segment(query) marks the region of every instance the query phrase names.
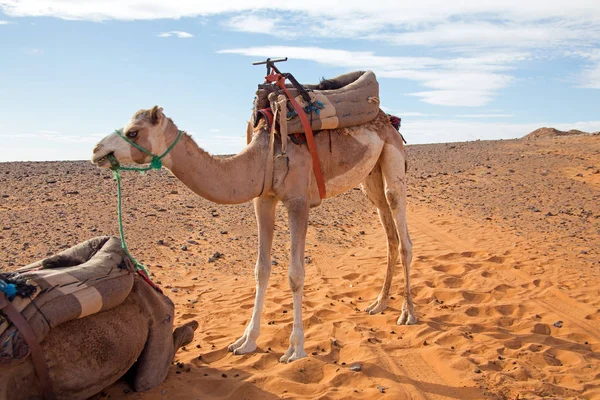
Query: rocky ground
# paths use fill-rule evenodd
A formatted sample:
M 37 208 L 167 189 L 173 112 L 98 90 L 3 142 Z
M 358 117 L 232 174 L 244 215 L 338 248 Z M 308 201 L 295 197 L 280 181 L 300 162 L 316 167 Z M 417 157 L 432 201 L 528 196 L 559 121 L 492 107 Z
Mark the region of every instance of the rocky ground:
M 125 232 L 131 252 L 151 270 L 154 278 L 176 303 L 178 321 L 198 320 L 200 324 L 194 343 L 180 351 L 165 383 L 145 393 L 132 393 L 125 382 L 118 382 L 96 398 L 157 399 L 393 398 L 444 399 L 599 398 L 600 388 L 600 136 L 583 135 L 525 140 L 491 141 L 409 146 L 409 228 L 415 245 L 411 278 L 419 322 L 416 326 L 395 326 L 402 302 L 403 275 L 399 265 L 388 310 L 372 317 L 361 311 L 378 295 L 385 266 L 385 238 L 374 210 L 358 189 L 348 192 L 311 211 L 307 250 L 307 279 L 304 300 L 304 321 L 308 358 L 285 365 L 278 363 L 291 331 L 292 303 L 286 277 L 289 232 L 284 209 L 278 211 L 274 249 L 274 266 L 266 301 L 259 347 L 253 355 L 233 356 L 225 348 L 242 334 L 253 305 L 256 225 L 251 205 L 219 206 L 197 197 L 166 171 L 124 174 Z M 109 171 L 99 170 L 88 162 L 51 162 L 43 163 L 0 163 L 0 268 L 10 271 L 95 236 L 117 233 L 115 184 Z

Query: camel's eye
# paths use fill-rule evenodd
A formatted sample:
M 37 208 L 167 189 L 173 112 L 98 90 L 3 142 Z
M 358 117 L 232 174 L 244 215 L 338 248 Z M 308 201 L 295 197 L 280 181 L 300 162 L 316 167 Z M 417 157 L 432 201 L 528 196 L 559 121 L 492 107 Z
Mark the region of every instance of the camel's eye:
M 137 137 L 138 133 L 138 131 L 128 131 L 126 135 L 128 138 L 133 139 Z

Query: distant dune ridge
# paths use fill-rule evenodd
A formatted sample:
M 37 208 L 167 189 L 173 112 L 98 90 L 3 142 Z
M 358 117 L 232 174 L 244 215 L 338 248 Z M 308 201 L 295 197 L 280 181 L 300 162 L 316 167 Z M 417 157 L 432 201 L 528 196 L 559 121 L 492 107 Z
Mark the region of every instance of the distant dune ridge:
M 554 137 L 564 136 L 587 135 L 600 135 L 600 131 L 592 133 L 581 131 L 576 129 L 572 129 L 568 131 L 562 131 L 555 128 L 549 127 L 543 127 L 537 129 L 530 133 L 524 136 L 523 138 L 528 140 L 533 139 L 545 138 Z

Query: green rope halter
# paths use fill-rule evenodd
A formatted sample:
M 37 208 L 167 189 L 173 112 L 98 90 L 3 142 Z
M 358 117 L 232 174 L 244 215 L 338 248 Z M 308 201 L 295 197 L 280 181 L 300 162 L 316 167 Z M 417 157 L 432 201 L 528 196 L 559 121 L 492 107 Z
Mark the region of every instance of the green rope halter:
M 149 279 L 149 272 L 146 267 L 131 255 L 127 247 L 124 234 L 122 214 L 122 202 L 121 179 L 120 171 L 137 171 L 143 174 L 152 169 L 158 170 L 162 168 L 162 160 L 174 147 L 178 142 L 184 132 L 178 129 L 178 135 L 172 144 L 168 147 L 164 153 L 158 156 L 150 152 L 129 139 L 119 130 L 114 131 L 117 134 L 127 142 L 144 153 L 152 157 L 151 163 L 146 167 L 122 167 L 119 162 L 112 153 L 107 157 L 111 165 L 110 169 L 112 170 L 114 178 L 117 183 L 118 211 L 117 209 L 118 217 L 119 230 L 122 248 L 134 265 L 137 270 L 142 271 Z

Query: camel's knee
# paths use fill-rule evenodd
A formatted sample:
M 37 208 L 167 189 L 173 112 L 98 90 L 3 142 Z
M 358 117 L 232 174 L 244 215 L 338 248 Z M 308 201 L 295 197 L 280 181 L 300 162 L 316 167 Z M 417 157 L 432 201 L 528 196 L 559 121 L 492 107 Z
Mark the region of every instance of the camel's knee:
M 256 265 L 254 273 L 256 282 L 258 284 L 266 284 L 269 278 L 271 271 L 271 267 L 269 263 L 262 263 L 258 262 Z
M 403 260 L 408 260 L 412 259 L 412 244 L 407 244 L 400 249 Z
M 305 277 L 304 276 L 304 272 L 294 272 L 290 271 L 288 275 L 289 285 L 292 292 L 294 293 L 298 291 L 303 289 Z
M 405 203 L 403 194 L 400 190 L 392 188 L 388 188 L 385 192 L 385 196 L 388 203 L 392 211 L 398 210 Z

